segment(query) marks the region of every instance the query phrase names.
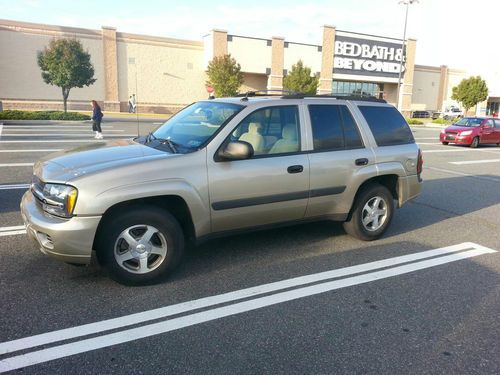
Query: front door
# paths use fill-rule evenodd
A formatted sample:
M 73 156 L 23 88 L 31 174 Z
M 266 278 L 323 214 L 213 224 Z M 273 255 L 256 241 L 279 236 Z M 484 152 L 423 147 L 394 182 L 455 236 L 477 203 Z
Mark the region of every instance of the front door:
M 301 153 L 301 140 L 302 134 L 298 105 L 264 107 L 252 113 L 236 126 L 226 141 L 242 140 L 251 144 L 256 152 L 251 159 L 227 161 L 229 160 L 216 161 L 213 154 L 207 156 L 212 231 L 217 232 L 298 220 L 304 217 L 309 195 L 309 161 L 306 154 Z

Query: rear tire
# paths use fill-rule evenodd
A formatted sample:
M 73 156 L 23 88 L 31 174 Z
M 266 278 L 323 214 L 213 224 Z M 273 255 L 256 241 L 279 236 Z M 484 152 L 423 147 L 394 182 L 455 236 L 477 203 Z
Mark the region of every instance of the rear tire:
M 370 241 L 375 240 L 381 237 L 387 229 L 392 219 L 394 210 L 394 198 L 388 189 L 384 186 L 377 184 L 371 184 L 362 188 L 358 194 L 353 206 L 351 215 L 349 220 L 343 223 L 343 227 L 347 233 L 356 238 L 366 241 Z
M 112 279 L 124 285 L 146 285 L 156 283 L 168 276 L 181 260 L 184 249 L 184 238 L 182 230 L 177 220 L 167 211 L 151 206 L 143 206 L 132 208 L 126 208 L 124 213 L 118 213 L 108 219 L 101 232 L 96 253 L 99 261 L 108 271 Z
M 479 141 L 479 137 L 475 137 L 472 142 L 470 146 L 472 148 L 476 148 L 478 147 L 480 142 Z

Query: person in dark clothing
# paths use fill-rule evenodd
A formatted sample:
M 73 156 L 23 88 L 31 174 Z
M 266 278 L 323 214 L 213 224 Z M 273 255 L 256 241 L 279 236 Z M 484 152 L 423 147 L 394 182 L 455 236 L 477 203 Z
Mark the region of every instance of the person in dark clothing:
M 92 116 L 93 124 L 92 128 L 95 133 L 95 138 L 98 139 L 103 139 L 101 126 L 101 122 L 103 115 L 103 114 L 100 107 L 96 101 L 92 99 L 91 103 L 93 108 L 93 112 Z

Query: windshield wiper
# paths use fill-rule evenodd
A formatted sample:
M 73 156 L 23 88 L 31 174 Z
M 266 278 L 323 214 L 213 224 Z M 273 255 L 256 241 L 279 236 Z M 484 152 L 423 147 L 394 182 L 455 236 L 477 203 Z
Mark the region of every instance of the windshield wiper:
M 149 133 L 146 137 L 145 143 L 149 143 L 150 142 L 157 139 L 156 135 L 155 137 L 153 133 L 154 132 L 149 132 Z
M 170 139 L 168 138 L 166 139 L 159 139 L 162 145 L 163 144 L 167 144 L 169 147 L 173 152 L 174 153 L 178 153 L 176 146 L 178 146 L 179 145 Z

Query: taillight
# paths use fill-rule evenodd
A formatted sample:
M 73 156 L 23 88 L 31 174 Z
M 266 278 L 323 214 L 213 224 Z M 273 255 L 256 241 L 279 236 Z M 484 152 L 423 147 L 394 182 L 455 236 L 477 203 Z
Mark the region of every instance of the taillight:
M 420 174 L 422 173 L 423 165 L 423 158 L 421 150 L 419 148 L 418 153 L 417 170 L 417 174 L 420 178 Z

